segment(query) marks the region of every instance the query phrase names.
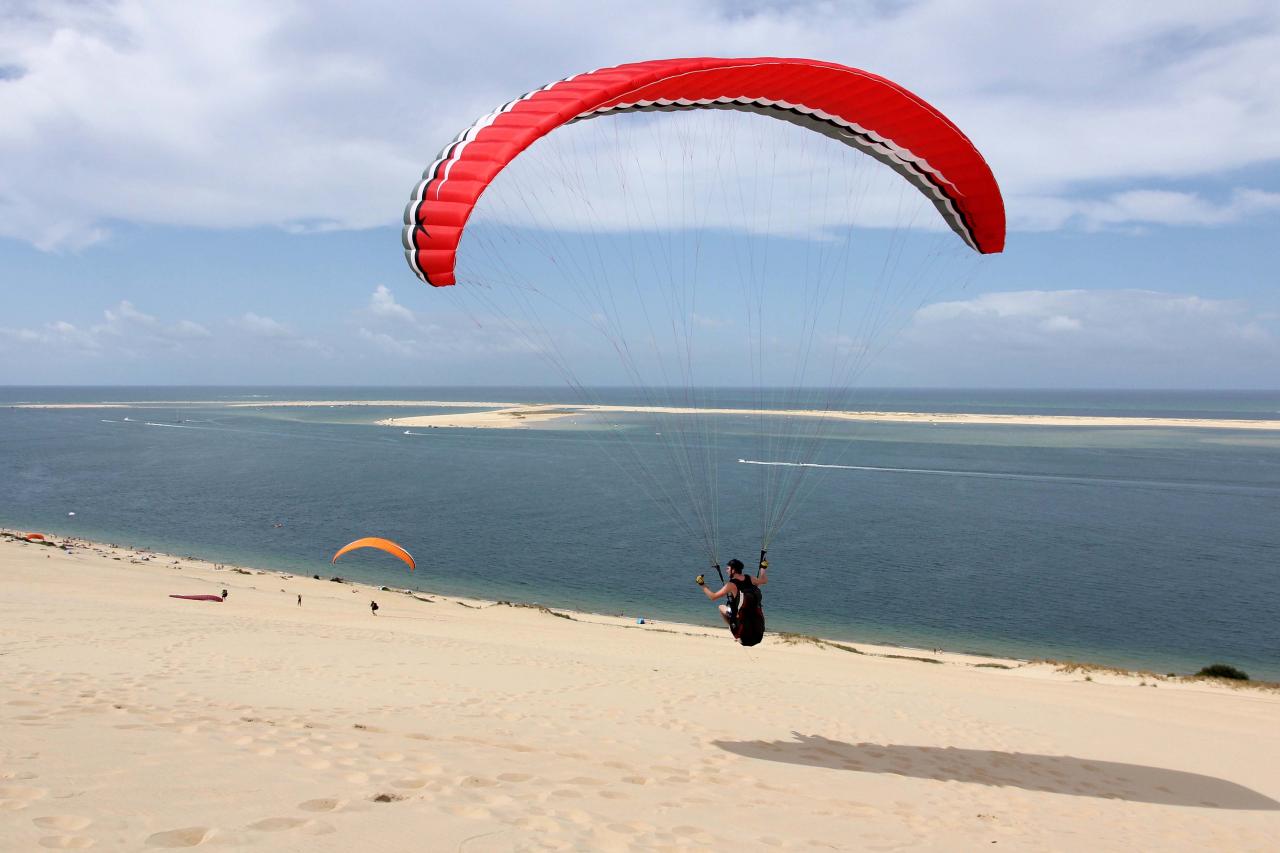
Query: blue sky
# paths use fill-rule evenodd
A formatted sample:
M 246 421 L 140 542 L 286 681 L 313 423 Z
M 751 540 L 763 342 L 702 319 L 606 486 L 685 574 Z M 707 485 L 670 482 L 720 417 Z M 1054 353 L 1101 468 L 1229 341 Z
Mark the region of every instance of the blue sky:
M 883 74 L 928 98 L 961 126 L 985 154 L 1004 190 L 1011 224 L 1007 252 L 984 263 L 976 279 L 912 310 L 863 379 L 872 384 L 1080 387 L 1278 387 L 1280 379 L 1280 7 L 1270 2 L 1061 5 L 968 2 L 744 4 L 659 1 L 638 16 L 632 3 L 548 3 L 527 11 L 476 4 L 338 4 L 0 3 L 0 383 L 498 384 L 558 381 L 555 373 L 412 277 L 399 250 L 399 219 L 410 188 L 440 145 L 477 116 L 520 92 L 570 73 L 628 61 L 682 55 L 793 55 L 835 60 Z M 714 292 L 701 312 L 716 335 L 736 331 Z M 608 346 L 583 336 L 570 351 L 583 365 L 606 362 Z M 728 368 L 711 361 L 706 381 L 735 381 Z

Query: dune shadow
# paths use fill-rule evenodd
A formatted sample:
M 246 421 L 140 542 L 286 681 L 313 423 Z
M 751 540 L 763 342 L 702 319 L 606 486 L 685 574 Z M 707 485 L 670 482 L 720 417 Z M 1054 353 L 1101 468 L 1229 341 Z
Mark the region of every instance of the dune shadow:
M 1158 804 L 1241 810 L 1280 810 L 1280 802 L 1244 786 L 1220 778 L 1189 772 L 1134 764 L 1060 756 L 959 748 L 864 743 L 852 744 L 794 732 L 792 741 L 712 741 L 723 750 L 745 757 L 800 765 L 868 773 L 888 773 L 907 777 L 963 782 L 1072 795 Z

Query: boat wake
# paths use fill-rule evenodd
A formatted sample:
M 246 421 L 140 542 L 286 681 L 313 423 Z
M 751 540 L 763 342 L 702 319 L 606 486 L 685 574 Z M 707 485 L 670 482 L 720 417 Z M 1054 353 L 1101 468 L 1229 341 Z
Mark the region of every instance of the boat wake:
M 911 474 L 1041 482 L 1053 482 L 1082 485 L 1114 485 L 1152 488 L 1164 490 L 1179 489 L 1219 491 L 1224 490 L 1234 493 L 1257 494 L 1274 494 L 1280 491 L 1270 486 L 1214 482 L 1189 482 L 1034 474 L 1006 472 L 847 465 L 798 462 L 749 460 L 740 458 L 737 462 L 744 464 L 767 466 L 832 469 L 899 474 Z

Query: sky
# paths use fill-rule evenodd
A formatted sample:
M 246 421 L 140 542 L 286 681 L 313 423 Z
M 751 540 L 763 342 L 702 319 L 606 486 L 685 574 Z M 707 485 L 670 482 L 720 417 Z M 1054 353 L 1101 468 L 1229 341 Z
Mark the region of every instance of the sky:
M 684 56 L 801 56 L 840 62 L 881 74 L 925 97 L 963 129 L 990 163 L 1005 196 L 1009 226 L 1007 250 L 919 304 L 908 301 L 861 380 L 867 384 L 935 387 L 1278 388 L 1280 377 L 1280 5 L 1272 1 L 1041 4 L 965 1 L 765 3 L 697 2 L 545 2 L 536 4 L 75 2 L 0 0 L 0 384 L 175 384 L 460 385 L 555 384 L 537 341 L 503 334 L 476 303 L 422 285 L 406 266 L 400 244 L 401 216 L 410 191 L 440 147 L 485 112 L 523 92 L 573 73 L 638 60 Z M 697 310 L 679 320 L 710 335 L 749 340 L 725 288 L 709 287 Z M 585 381 L 612 381 L 610 344 L 564 327 L 555 330 Z M 738 384 L 729 360 L 711 359 L 698 377 L 709 384 Z M 550 222 L 567 233 L 583 227 L 581 210 L 553 212 Z M 827 239 L 815 232 L 775 235 L 790 246 Z M 806 189 L 784 189 L 791 211 L 805 210 Z M 619 199 L 600 198 L 598 210 L 615 210 Z M 625 216 L 601 227 L 625 231 Z

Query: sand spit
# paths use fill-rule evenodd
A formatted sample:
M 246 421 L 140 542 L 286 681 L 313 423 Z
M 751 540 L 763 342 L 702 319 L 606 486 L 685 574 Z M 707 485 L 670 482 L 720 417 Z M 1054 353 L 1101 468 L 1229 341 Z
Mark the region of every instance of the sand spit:
M 480 411 L 398 417 L 377 421 L 382 425 L 410 428 L 448 427 L 453 428 L 521 428 L 574 415 L 620 413 L 670 415 L 719 415 L 724 416 L 826 418 L 832 420 L 932 424 L 1089 427 L 1191 428 L 1280 432 L 1280 420 L 1032 415 L 858 411 L 838 411 L 801 409 L 695 408 L 582 404 L 565 404 L 432 400 L 309 400 L 303 401 L 257 400 L 226 403 L 206 400 L 91 403 L 17 403 L 10 408 L 34 409 L 160 408 L 177 405 L 249 408 L 449 408 L 486 410 Z
M 680 416 L 713 415 L 746 417 L 823 418 L 836 421 L 894 422 L 892 423 L 1080 427 L 1205 428 L 1233 430 L 1259 430 L 1280 431 L 1280 420 L 1160 418 L 894 412 L 863 411 L 791 410 L 731 408 L 697 408 L 551 404 L 517 405 L 491 403 L 489 411 L 400 417 L 377 421 L 382 425 L 412 428 L 444 427 L 461 428 L 520 428 L 573 415 L 623 413 L 635 413 Z
M 1270 850 L 1280 831 L 1280 694 L 1111 672 L 771 636 L 755 649 L 738 649 L 721 631 L 363 586 L 51 537 L 51 546 L 0 537 L 0 850 L 158 848 L 357 850 L 772 850 L 777 849 Z M 172 600 L 171 594 L 218 594 L 226 588 L 227 601 Z M 781 577 L 773 595 L 793 594 Z
M 59 403 L 12 403 L 9 408 L 26 409 L 90 409 L 113 408 L 160 408 L 176 406 L 194 406 L 240 408 L 338 407 L 407 407 L 508 408 L 521 404 L 505 402 L 445 401 L 398 400 L 318 400 L 300 401 L 258 400 L 242 401 L 177 400 L 173 401 L 127 401 Z

